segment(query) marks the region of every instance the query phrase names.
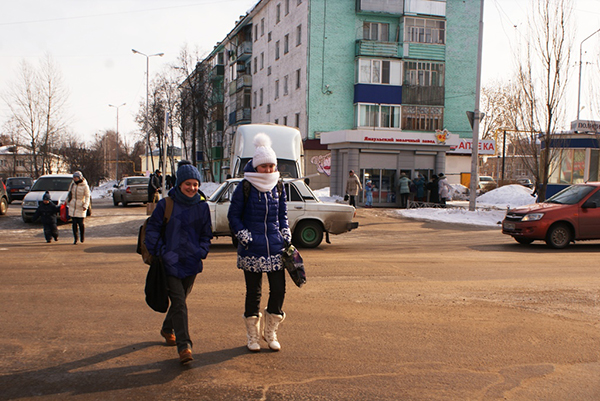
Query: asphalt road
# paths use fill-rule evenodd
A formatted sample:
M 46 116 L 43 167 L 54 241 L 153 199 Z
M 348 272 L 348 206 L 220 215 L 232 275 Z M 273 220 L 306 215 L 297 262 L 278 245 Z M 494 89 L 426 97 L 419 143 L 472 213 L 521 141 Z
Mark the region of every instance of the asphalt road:
M 287 318 L 279 330 L 282 351 L 251 354 L 245 349 L 245 328 L 242 320 L 244 289 L 243 275 L 235 266 L 235 253 L 228 238 L 216 239 L 188 302 L 195 361 L 180 367 L 174 348 L 164 346 L 159 331 L 163 315 L 151 311 L 144 303 L 143 289 L 146 267 L 135 252 L 137 229 L 146 216 L 144 206 L 113 207 L 110 201 L 94 200 L 94 215 L 86 220 L 87 242 L 73 246 L 69 225 L 60 225 L 60 240 L 46 245 L 40 224 L 26 225 L 19 218 L 20 202 L 11 203 L 7 216 L 0 216 L 0 400 L 437 400 L 600 400 L 600 272 L 598 265 L 600 242 L 580 243 L 565 250 L 550 250 L 541 243 L 523 247 L 496 230 L 396 218 L 393 210 L 359 209 L 359 230 L 332 238 L 332 243 L 301 252 L 307 265 L 308 283 L 299 290 L 289 279 L 285 306 Z

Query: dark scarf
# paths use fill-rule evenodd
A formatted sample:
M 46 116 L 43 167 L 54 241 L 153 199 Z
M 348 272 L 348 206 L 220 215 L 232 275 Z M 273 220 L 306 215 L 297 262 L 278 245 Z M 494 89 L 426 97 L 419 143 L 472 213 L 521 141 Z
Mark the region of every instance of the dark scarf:
M 169 196 L 173 198 L 177 202 L 188 205 L 193 205 L 200 202 L 201 198 L 199 194 L 197 192 L 193 197 L 189 197 L 182 193 L 179 187 L 175 187 L 169 191 Z

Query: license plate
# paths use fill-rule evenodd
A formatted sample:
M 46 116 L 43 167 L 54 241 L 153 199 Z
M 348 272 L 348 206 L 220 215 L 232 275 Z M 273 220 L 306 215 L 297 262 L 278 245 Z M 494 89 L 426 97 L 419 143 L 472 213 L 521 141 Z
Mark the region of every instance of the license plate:
M 504 229 L 507 230 L 514 230 L 515 228 L 515 224 L 513 223 L 505 222 L 504 225 Z

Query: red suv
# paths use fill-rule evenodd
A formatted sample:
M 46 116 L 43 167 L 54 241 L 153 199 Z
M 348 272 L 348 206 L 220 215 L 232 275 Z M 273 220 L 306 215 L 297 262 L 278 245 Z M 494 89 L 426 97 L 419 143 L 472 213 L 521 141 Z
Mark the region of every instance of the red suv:
M 522 244 L 529 244 L 536 240 L 544 240 L 548 246 L 558 249 L 565 248 L 572 242 L 576 240 L 589 240 L 600 239 L 600 182 L 589 182 L 582 184 L 578 184 L 568 187 L 541 203 L 509 209 L 502 223 L 502 233 L 510 235 L 518 242 Z

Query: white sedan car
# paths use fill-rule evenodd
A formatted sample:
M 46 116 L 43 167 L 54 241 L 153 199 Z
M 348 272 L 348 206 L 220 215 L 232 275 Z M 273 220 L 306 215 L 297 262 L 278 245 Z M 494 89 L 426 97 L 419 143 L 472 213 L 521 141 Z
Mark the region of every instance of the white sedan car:
M 347 232 L 358 227 L 358 222 L 352 222 L 355 211 L 354 207 L 345 204 L 329 203 L 322 202 L 302 180 L 286 179 L 284 183 L 287 196 L 288 217 L 290 228 L 293 234 L 293 241 L 298 247 L 313 248 L 321 244 L 325 232 L 327 244 L 329 242 L 329 234 L 339 234 Z M 231 197 L 236 187 L 242 180 L 238 178 L 225 181 L 213 194 L 208 200 L 213 228 L 213 235 L 218 236 L 232 236 L 227 217 Z

